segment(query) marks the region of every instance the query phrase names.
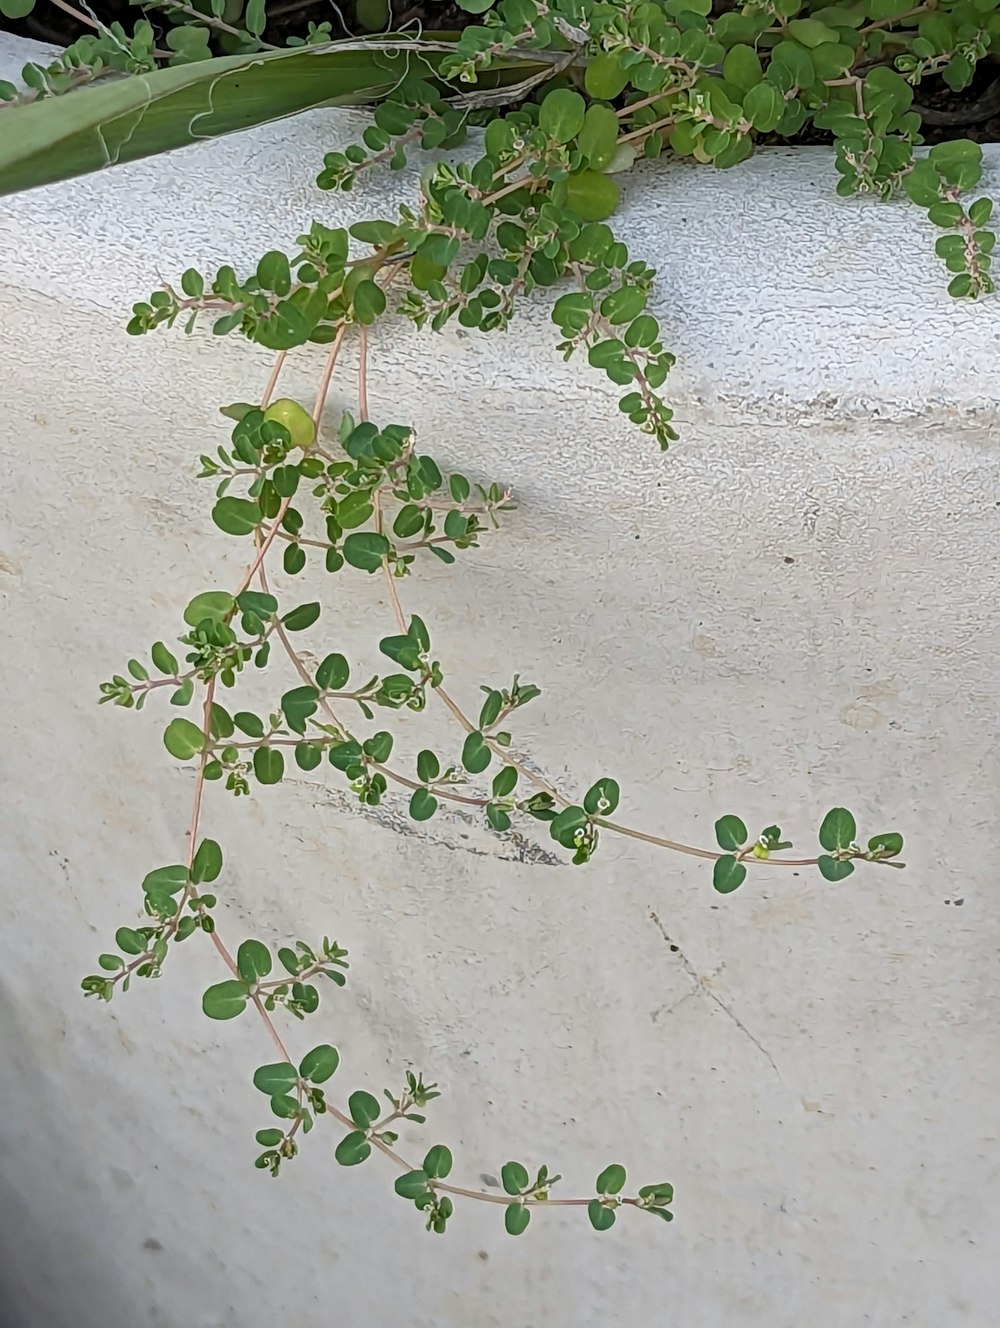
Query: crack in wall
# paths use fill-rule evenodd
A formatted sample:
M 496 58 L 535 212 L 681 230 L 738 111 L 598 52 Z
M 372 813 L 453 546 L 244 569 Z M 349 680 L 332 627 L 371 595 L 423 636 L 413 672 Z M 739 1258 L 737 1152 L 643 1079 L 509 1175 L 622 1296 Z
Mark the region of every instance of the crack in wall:
M 747 1027 L 731 1007 L 708 986 L 707 982 L 684 953 L 679 944 L 669 936 L 659 916 L 654 910 L 650 909 L 649 916 L 673 954 L 677 955 L 684 971 L 695 985 L 694 989 L 674 1003 L 665 1013 L 669 1015 L 688 999 L 700 992 L 719 1008 L 768 1061 L 778 1078 L 782 1077 L 779 1069 L 771 1053 Z

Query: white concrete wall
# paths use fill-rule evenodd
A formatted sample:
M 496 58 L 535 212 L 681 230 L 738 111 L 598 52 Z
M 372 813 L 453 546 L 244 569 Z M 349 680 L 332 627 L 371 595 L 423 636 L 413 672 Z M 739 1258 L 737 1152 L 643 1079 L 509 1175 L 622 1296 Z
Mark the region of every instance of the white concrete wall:
M 546 690 L 517 725 L 518 742 L 550 776 L 577 790 L 605 771 L 622 779 L 624 816 L 639 826 L 708 843 L 713 817 L 732 809 L 755 825 L 778 818 L 804 846 L 826 807 L 846 801 L 867 831 L 896 826 L 908 837 L 906 873 L 861 869 L 843 885 L 767 869 L 729 900 L 714 896 L 703 865 L 610 838 L 590 869 L 522 861 L 454 812 L 414 829 L 391 798 L 385 815 L 365 815 L 313 775 L 236 804 L 213 791 L 204 825 L 228 850 L 221 925 L 230 940 L 333 934 L 353 952 L 352 982 L 292 1039 L 298 1048 L 329 1038 L 342 1048 L 341 1091 L 395 1084 L 412 1063 L 447 1090 L 424 1131 L 403 1131 L 407 1152 L 447 1140 L 471 1184 L 512 1156 L 553 1165 L 583 1194 L 607 1160 L 678 1187 L 672 1228 L 632 1213 L 602 1237 L 577 1213 L 543 1213 L 513 1242 L 491 1206 L 464 1204 L 446 1238 L 427 1237 L 378 1159 L 346 1172 L 324 1127 L 277 1183 L 252 1170 L 252 1131 L 268 1119 L 248 1076 L 271 1052 L 252 1019 L 212 1025 L 199 1013 L 200 990 L 223 975 L 209 947 L 184 946 L 163 978 L 106 1007 L 81 999 L 78 979 L 139 904 L 137 884 L 148 867 L 177 858 L 188 814 L 192 774 L 164 757 L 159 707 L 139 716 L 95 707 L 96 684 L 175 623 L 193 591 L 234 580 L 238 546 L 215 532 L 192 460 L 225 437 L 216 405 L 258 393 L 269 357 L 240 343 L 124 335 L 129 303 L 189 263 L 249 262 L 317 217 L 332 223 L 387 211 L 413 177 L 382 177 L 346 200 L 310 185 L 321 152 L 358 132 L 357 116 L 323 113 L 5 202 L 0 206 L 3 438 L 0 532 L 4 694 L 0 1130 L 0 1321 L 12 1328 L 233 1328 L 237 1325 L 589 1328 L 598 1324 L 754 1328 L 986 1328 L 1000 1296 L 997 1114 L 996 691 L 998 302 L 952 303 L 917 209 L 836 200 L 828 152 L 770 152 L 730 173 L 662 166 L 628 179 L 621 234 L 660 270 L 659 309 L 680 361 L 672 386 L 684 440 L 663 458 L 616 414 L 612 389 L 582 365 L 561 366 L 541 303 L 502 343 L 452 330 L 436 339 L 397 325 L 375 337 L 373 403 L 377 417 L 414 421 L 427 448 L 449 463 L 515 484 L 522 505 L 506 530 L 452 571 L 425 569 L 405 588 L 470 706 L 479 683 L 515 667 Z M 313 644 L 372 662 L 391 617 L 378 583 L 357 574 L 332 581 Z M 287 388 L 309 392 L 318 357 L 293 358 Z M 449 733 L 436 713 L 400 721 L 412 735 Z M 991 187 L 1000 189 L 1000 150 L 989 149 Z

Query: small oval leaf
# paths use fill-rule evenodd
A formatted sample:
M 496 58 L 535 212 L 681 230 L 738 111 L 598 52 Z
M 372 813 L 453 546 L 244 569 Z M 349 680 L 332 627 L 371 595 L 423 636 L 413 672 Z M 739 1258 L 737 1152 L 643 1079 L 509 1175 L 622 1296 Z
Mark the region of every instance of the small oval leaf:
M 819 840 L 822 847 L 829 853 L 850 848 L 856 837 L 857 831 L 855 819 L 851 812 L 844 808 L 833 808 L 826 814 L 819 831 Z
M 747 867 L 731 855 L 726 855 L 719 858 L 715 863 L 713 871 L 713 884 L 716 891 L 722 894 L 728 894 L 739 888 L 743 883 L 747 874 Z
M 202 1006 L 204 1012 L 210 1019 L 225 1020 L 238 1016 L 245 1008 L 247 999 L 247 988 L 244 982 L 235 979 L 212 985 L 203 995 Z

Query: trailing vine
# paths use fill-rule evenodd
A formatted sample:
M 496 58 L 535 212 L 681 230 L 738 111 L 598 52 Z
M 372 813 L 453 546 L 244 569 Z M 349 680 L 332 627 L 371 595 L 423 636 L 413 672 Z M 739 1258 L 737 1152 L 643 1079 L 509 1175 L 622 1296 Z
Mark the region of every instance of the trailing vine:
M 107 1002 L 138 979 L 158 978 L 177 945 L 199 934 L 213 946 L 229 974 L 203 993 L 204 1014 L 222 1021 L 253 1011 L 278 1056 L 252 1075 L 277 1121 L 259 1130 L 257 1166 L 276 1176 L 317 1122 L 335 1124 L 337 1162 L 356 1166 L 378 1152 L 397 1168 L 395 1191 L 422 1211 L 428 1230 L 444 1231 L 457 1196 L 503 1205 L 507 1232 L 520 1234 L 538 1204 L 584 1206 L 595 1229 L 609 1229 L 623 1205 L 671 1219 L 672 1186 L 656 1181 L 627 1194 L 624 1168 L 609 1164 L 587 1197 L 551 1199 L 559 1175 L 512 1160 L 502 1170 L 503 1195 L 452 1184 L 452 1152 L 436 1143 L 418 1163 L 397 1151 L 399 1122 L 422 1123 L 438 1088 L 413 1071 L 380 1098 L 360 1088 L 338 1106 L 328 1094 L 341 1054 L 327 1042 L 293 1053 L 281 1019 L 314 1016 L 327 983 L 345 985 L 346 952 L 329 938 L 279 947 L 252 936 L 231 947 L 219 933 L 217 884 L 225 873 L 222 847 L 201 833 L 204 798 L 214 787 L 239 797 L 279 783 L 293 767 L 310 773 L 328 765 L 365 807 L 376 807 L 393 787 L 406 792 L 411 818 L 426 822 L 447 802 L 476 811 L 497 836 L 540 825 L 575 865 L 587 864 L 611 834 L 703 860 L 720 895 L 740 889 L 754 867 L 815 868 L 829 883 L 845 880 L 858 865 L 900 867 L 901 835 L 877 830 L 861 838 L 853 813 L 834 807 L 818 827 L 819 852 L 795 859 L 778 824 L 751 831 L 735 813 L 718 817 L 714 845 L 699 845 L 619 819 L 622 789 L 611 773 L 586 788 L 561 788 L 540 774 L 515 738 L 519 712 L 542 692 L 519 674 L 482 680 L 478 709 L 459 699 L 461 684 L 435 649 L 431 626 L 405 608 L 406 581 L 429 559 L 453 566 L 510 518 L 514 495 L 505 480 L 479 483 L 459 472 L 445 474 L 406 423 L 375 423 L 368 409 L 369 346 L 377 323 L 394 313 L 437 330 L 449 320 L 498 336 L 522 303 L 540 288 L 561 288 L 551 310 L 564 357 L 580 351 L 621 390 L 619 410 L 663 447 L 676 437 L 661 390 L 672 362 L 648 303 L 655 274 L 605 224 L 619 197 L 610 169 L 678 132 L 691 151 L 735 161 L 746 155 L 757 110 L 702 81 L 721 56 L 699 10 L 688 5 L 545 5 L 507 0 L 496 22 L 464 33 L 451 59 L 454 77 L 474 84 L 478 68 L 514 43 L 597 48 L 584 76 L 590 103 L 574 87 L 555 87 L 534 103 L 488 119 L 479 157 L 466 164 L 439 162 L 423 171 L 420 195 L 394 217 L 365 219 L 346 230 L 313 223 L 291 255 L 272 250 L 242 279 L 229 265 L 208 276 L 192 268 L 135 305 L 128 331 L 137 335 L 181 319 L 189 331 L 207 316 L 217 336 L 235 331 L 278 353 L 274 370 L 258 402 L 226 405 L 232 439 L 200 458 L 200 475 L 213 487 L 212 519 L 221 532 L 249 544 L 245 569 L 236 586 L 204 589 L 188 604 L 175 642 L 158 641 L 101 686 L 101 701 L 129 710 L 165 699 L 179 711 L 163 729 L 166 752 L 193 771 L 192 807 L 181 861 L 152 869 L 142 882 L 143 922 L 121 926 L 82 989 Z M 289 579 L 308 574 L 377 577 L 393 611 L 378 640 L 389 671 L 361 677 L 333 639 L 309 654 L 296 643 L 323 617 L 319 599 L 285 603 L 272 590 L 269 571 L 277 559 Z M 469 115 L 412 72 L 378 111 L 363 144 L 327 155 L 319 183 L 343 191 L 376 164 L 402 165 L 408 144 L 442 148 L 459 141 Z M 307 342 L 328 347 L 312 406 L 275 394 L 287 354 Z M 428 705 L 443 706 L 455 723 L 452 746 L 399 756 L 395 723 L 416 724 Z M 971 175 L 945 152 L 914 168 L 907 178 L 952 209 Z M 348 336 L 358 345 L 357 406 L 329 429 L 323 420 L 330 384 Z M 234 698 L 242 679 L 274 668 L 285 670 L 267 711 L 239 707 Z M 963 276 L 985 282 L 979 239 L 961 228 Z M 873 180 L 885 166 L 847 152 L 841 163 Z M 751 19 L 788 28 L 786 13 L 770 7 Z M 780 96 L 783 115 L 796 99 L 772 81 L 763 97 Z M 864 89 L 857 114 L 877 114 Z M 629 87 L 625 106 L 610 104 Z

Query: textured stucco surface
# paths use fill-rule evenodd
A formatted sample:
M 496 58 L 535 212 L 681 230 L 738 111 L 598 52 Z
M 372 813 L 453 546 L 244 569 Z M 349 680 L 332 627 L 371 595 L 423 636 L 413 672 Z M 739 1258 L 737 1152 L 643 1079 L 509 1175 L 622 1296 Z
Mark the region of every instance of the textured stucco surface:
M 584 1328 L 603 1323 L 748 1328 L 986 1328 L 1000 1297 L 998 1058 L 996 543 L 1000 305 L 949 302 L 917 210 L 835 200 L 828 153 L 768 154 L 729 174 L 659 168 L 630 181 L 621 232 L 660 271 L 660 312 L 680 362 L 672 386 L 684 439 L 663 459 L 615 414 L 613 392 L 581 365 L 561 365 L 542 304 L 501 343 L 450 331 L 436 340 L 395 324 L 373 347 L 375 416 L 410 421 L 439 460 L 516 486 L 521 509 L 457 571 L 425 569 L 404 588 L 406 606 L 427 618 L 454 690 L 473 706 L 478 684 L 518 670 L 545 690 L 517 724 L 517 745 L 569 790 L 612 772 L 623 782 L 623 820 L 708 843 L 714 816 L 732 809 L 756 826 L 777 818 L 803 847 L 826 806 L 846 801 L 868 831 L 897 826 L 908 836 L 907 872 L 860 871 L 841 886 L 771 868 L 727 900 L 714 897 L 703 865 L 610 838 L 589 870 L 514 851 L 452 812 L 415 829 L 394 798 L 372 817 L 313 774 L 236 804 L 213 791 L 204 825 L 228 850 L 221 925 L 228 939 L 334 935 L 353 952 L 351 984 L 291 1039 L 302 1049 L 327 1038 L 342 1049 L 341 1091 L 395 1084 L 410 1063 L 446 1088 L 424 1131 L 403 1131 L 408 1154 L 444 1139 L 469 1183 L 513 1156 L 551 1164 L 581 1193 L 607 1160 L 678 1187 L 672 1228 L 635 1214 L 599 1238 L 580 1216 L 551 1211 L 513 1242 L 489 1205 L 464 1205 L 447 1238 L 426 1237 L 379 1161 L 343 1171 L 322 1128 L 277 1183 L 251 1169 L 252 1134 L 268 1117 L 248 1078 L 271 1048 L 250 1018 L 216 1026 L 200 1016 L 199 991 L 222 975 L 208 947 L 184 946 L 162 979 L 105 1008 L 79 998 L 78 978 L 134 909 L 143 872 L 179 856 L 192 778 L 164 755 L 158 706 L 139 716 L 95 707 L 96 684 L 174 624 L 194 591 L 239 577 L 238 545 L 214 532 L 192 461 L 225 437 L 215 408 L 259 392 L 269 357 L 239 343 L 124 336 L 128 304 L 187 264 L 249 263 L 308 224 L 387 212 L 413 177 L 380 177 L 360 196 L 322 196 L 309 185 L 322 150 L 352 138 L 356 116 L 323 113 L 0 203 L 3 433 L 0 496 L 3 740 L 0 1148 L 0 1322 L 7 1328 L 234 1328 L 245 1325 Z M 376 639 L 393 626 L 379 583 L 357 574 L 317 587 L 328 610 L 307 643 L 377 666 Z M 435 711 L 400 721 L 404 748 L 458 741 Z M 320 359 L 295 355 L 285 390 L 305 396 Z M 0 74 L 26 58 L 7 41 Z M 335 386 L 332 411 L 349 402 L 348 380 Z

